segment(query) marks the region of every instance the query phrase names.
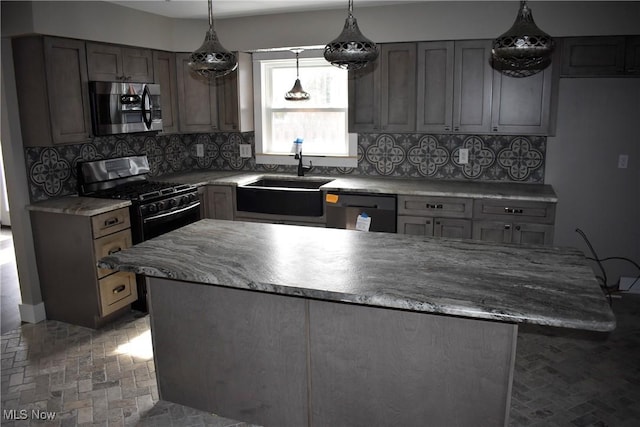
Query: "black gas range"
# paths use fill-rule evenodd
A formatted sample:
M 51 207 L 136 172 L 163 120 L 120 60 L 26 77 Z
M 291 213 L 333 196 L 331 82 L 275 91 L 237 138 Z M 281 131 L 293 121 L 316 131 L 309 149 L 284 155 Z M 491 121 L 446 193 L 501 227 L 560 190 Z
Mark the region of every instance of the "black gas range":
M 193 185 L 154 181 L 149 178 L 149 164 L 146 156 L 129 156 L 120 158 L 82 162 L 78 164 L 78 192 L 80 196 L 127 200 L 131 201 L 130 213 L 132 240 L 134 244 L 153 238 L 201 219 L 199 198 L 197 188 Z M 145 279 L 140 275 L 137 280 L 139 300 L 131 306 L 136 309 L 147 312 Z

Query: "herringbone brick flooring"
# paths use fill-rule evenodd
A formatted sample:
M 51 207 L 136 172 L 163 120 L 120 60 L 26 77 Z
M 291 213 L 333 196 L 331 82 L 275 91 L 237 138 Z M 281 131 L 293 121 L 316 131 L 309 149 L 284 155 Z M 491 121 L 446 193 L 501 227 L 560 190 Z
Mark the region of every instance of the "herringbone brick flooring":
M 130 425 L 151 426 L 243 426 L 247 424 L 159 400 L 151 348 L 148 317 L 137 318 L 132 315 L 97 331 L 53 321 L 33 325 L 25 324 L 18 329 L 2 335 L 1 382 L 2 426 L 64 426 L 87 425 L 112 426 Z M 613 300 L 618 322 L 618 328 L 611 334 L 597 334 L 542 327 L 520 326 L 512 400 L 510 426 L 640 426 L 640 295 Z M 52 416 L 56 418 L 48 421 L 36 420 L 34 416 Z

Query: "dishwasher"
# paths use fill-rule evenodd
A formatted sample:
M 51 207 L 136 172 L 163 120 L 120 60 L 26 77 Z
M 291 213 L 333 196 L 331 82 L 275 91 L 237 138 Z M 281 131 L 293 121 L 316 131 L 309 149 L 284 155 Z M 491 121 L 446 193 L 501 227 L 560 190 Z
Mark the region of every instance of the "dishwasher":
M 328 192 L 325 197 L 326 226 L 329 228 L 350 229 L 355 230 L 358 217 L 362 214 L 366 214 L 371 220 L 369 231 L 380 232 L 396 232 L 396 197 L 389 195 L 360 194 L 333 192 Z

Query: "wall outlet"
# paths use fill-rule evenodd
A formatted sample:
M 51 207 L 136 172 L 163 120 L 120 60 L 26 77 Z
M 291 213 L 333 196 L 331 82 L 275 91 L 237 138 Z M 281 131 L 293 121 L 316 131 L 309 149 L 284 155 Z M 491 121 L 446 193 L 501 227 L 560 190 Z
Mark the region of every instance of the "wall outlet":
M 620 154 L 618 158 L 618 168 L 626 169 L 628 166 L 628 158 L 629 156 L 625 154 Z
M 469 160 L 469 149 L 465 148 L 461 148 L 460 150 L 459 148 L 459 154 L 458 163 L 461 164 L 468 164 Z
M 203 144 L 196 144 L 196 156 L 200 158 L 204 157 L 204 148 Z
M 250 158 L 252 155 L 251 145 L 249 144 L 239 144 L 240 156 L 242 158 Z

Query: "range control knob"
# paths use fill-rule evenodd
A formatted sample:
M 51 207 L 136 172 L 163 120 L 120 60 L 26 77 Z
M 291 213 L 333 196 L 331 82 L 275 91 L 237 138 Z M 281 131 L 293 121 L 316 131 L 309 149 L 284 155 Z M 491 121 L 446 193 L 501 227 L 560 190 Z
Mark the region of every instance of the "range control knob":
M 192 192 L 189 196 L 189 201 L 191 201 L 192 202 L 197 200 L 198 198 L 197 194 L 193 193 Z
M 189 197 L 185 195 L 186 196 L 182 196 L 180 199 L 179 205 L 187 205 L 189 202 Z
M 175 207 L 179 204 L 178 203 L 177 199 L 173 198 L 169 200 L 169 203 L 168 201 L 170 207 Z
M 154 205 L 157 207 L 157 211 L 159 212 L 165 209 L 166 205 L 164 201 L 159 201 L 161 202 L 158 202 Z
M 158 211 L 158 207 L 154 204 L 149 204 L 147 208 L 149 212 L 150 213 L 154 213 Z

